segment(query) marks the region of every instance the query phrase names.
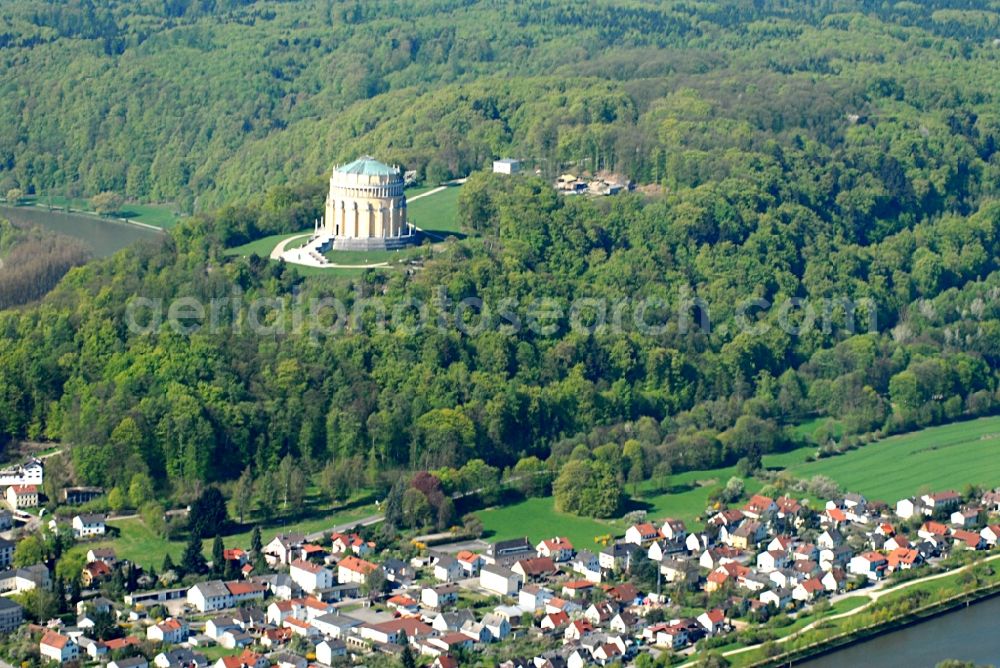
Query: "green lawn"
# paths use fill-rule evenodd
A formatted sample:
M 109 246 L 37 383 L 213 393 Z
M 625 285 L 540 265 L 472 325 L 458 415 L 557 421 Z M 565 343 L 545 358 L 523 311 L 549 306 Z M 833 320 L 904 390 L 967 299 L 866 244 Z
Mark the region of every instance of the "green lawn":
M 543 539 L 558 535 L 569 538 L 577 549 L 588 549 L 595 551 L 603 548 L 594 542 L 594 537 L 610 533 L 614 534 L 620 531 L 620 522 L 609 522 L 562 513 L 555 511 L 553 497 L 531 498 L 509 506 L 485 510 L 477 513 L 489 535 L 486 540 L 492 541 L 508 539 L 527 535 L 535 543 Z
M 225 254 L 233 256 L 248 256 L 252 254 L 256 254 L 261 257 L 267 258 L 278 243 L 285 239 L 298 236 L 303 236 L 302 243 L 306 241 L 307 236 L 310 232 L 302 231 L 302 232 L 278 234 L 260 238 L 242 245 L 233 247 L 226 249 Z M 297 247 L 296 241 L 288 245 L 287 248 L 292 248 Z
M 491 533 L 488 540 L 506 539 L 527 535 L 534 543 L 557 534 L 567 537 L 579 548 L 601 548 L 593 539 L 607 534 L 620 535 L 628 528 L 622 520 L 601 520 L 573 516 L 555 511 L 553 497 L 529 499 L 509 506 L 488 509 L 477 513 L 487 531 Z M 692 525 L 708 506 L 708 497 L 714 489 L 725 484 L 736 472 L 735 467 L 705 471 L 691 471 L 671 476 L 668 491 L 661 493 L 655 490 L 656 481 L 647 481 L 639 486 L 638 494 L 627 501 L 626 510 L 645 509 L 649 518 L 658 521 L 668 517 L 679 518 Z M 758 490 L 762 484 L 752 479 L 745 481 L 748 494 Z M 633 491 L 629 485 L 627 492 Z
M 448 187 L 442 191 L 407 203 L 407 217 L 409 222 L 427 232 L 433 237 L 442 238 L 450 234 L 457 234 L 461 232 L 458 217 L 458 199 L 462 187 L 456 185 Z
M 925 491 L 953 488 L 959 491 L 968 483 L 996 487 L 1000 482 L 1000 417 L 990 417 L 925 429 L 917 432 L 890 437 L 838 456 L 807 463 L 803 461 L 789 465 L 789 469 L 798 477 L 825 475 L 836 481 L 844 488 L 892 503 L 901 498 Z M 772 466 L 777 462 L 765 457 L 765 464 Z M 780 457 L 798 456 L 801 450 Z
M 168 229 L 176 225 L 179 220 L 179 216 L 170 204 L 151 204 L 125 203 L 116 217 L 125 218 L 163 229 Z M 58 195 L 46 195 L 42 194 L 32 199 L 36 206 L 43 208 L 63 209 L 67 207 L 87 212 L 94 212 L 89 200 L 84 198 L 68 198 Z
M 331 250 L 324 254 L 331 262 L 337 264 L 368 264 L 397 261 L 415 257 L 427 251 L 416 246 L 398 250 L 352 251 Z
M 312 489 L 304 506 L 303 518 L 295 519 L 277 519 L 260 522 L 263 538 L 265 542 L 279 532 L 294 532 L 309 533 L 326 530 L 335 525 L 348 523 L 376 513 L 368 492 L 360 492 L 343 506 L 331 507 L 318 499 Z M 115 549 L 119 557 L 131 560 L 143 566 L 153 566 L 158 571 L 167 553 L 177 562 L 185 546 L 186 540 L 168 541 L 150 531 L 140 519 L 109 520 L 108 525 L 120 529 L 120 535 L 114 539 L 95 543 L 82 543 L 76 548 L 85 551 L 96 546 L 109 546 Z M 225 547 L 249 548 L 253 527 L 223 536 Z M 203 540 L 203 552 L 209 559 L 214 536 Z

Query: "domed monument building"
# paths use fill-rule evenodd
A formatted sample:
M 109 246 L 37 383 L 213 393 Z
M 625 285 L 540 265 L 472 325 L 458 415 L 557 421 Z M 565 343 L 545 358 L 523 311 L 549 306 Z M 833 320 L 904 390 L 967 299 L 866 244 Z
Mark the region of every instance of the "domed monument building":
M 395 166 L 390 167 L 370 156 L 363 156 L 348 164 L 336 167 L 332 171 L 323 220 L 317 220 L 312 234 L 304 245 L 286 250 L 286 245 L 294 239 L 286 239 L 278 244 L 270 257 L 297 264 L 320 267 L 336 265 L 336 260 L 328 259 L 324 254 L 332 250 L 357 251 L 396 250 L 419 241 L 422 233 L 407 221 L 407 207 L 402 169 Z
M 412 226 L 407 223 L 407 209 L 402 171 L 397 167 L 391 167 L 369 156 L 363 156 L 348 164 L 334 168 L 331 176 L 322 229 L 317 229 L 317 235 L 328 239 L 333 250 L 368 250 L 395 249 L 417 241 L 417 236 Z

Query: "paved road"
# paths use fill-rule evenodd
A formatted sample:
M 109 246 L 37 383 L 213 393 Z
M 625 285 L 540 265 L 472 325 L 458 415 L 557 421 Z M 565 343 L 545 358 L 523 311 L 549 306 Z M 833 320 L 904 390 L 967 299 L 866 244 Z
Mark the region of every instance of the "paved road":
M 367 526 L 381 522 L 385 516 L 381 514 L 377 514 L 347 523 L 336 525 L 327 530 L 311 533 L 306 535 L 306 540 L 311 542 L 321 540 L 326 533 L 340 533 L 348 531 L 357 526 Z

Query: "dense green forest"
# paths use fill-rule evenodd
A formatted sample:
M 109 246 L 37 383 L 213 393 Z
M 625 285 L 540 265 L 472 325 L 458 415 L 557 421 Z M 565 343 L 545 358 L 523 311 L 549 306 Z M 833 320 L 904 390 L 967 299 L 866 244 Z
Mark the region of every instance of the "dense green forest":
M 791 444 L 790 424 L 819 415 L 838 421 L 819 436 L 831 450 L 873 434 L 997 411 L 1000 361 L 1000 153 L 1000 27 L 997 2 L 616 2 L 597 4 L 414 1 L 397 3 L 309 2 L 17 2 L 0 7 L 0 187 L 81 194 L 114 191 L 139 200 L 175 201 L 199 213 L 159 242 L 72 271 L 40 305 L 0 313 L 0 432 L 12 437 L 53 438 L 72 444 L 76 476 L 87 483 L 126 486 L 136 473 L 151 473 L 164 490 L 187 496 L 205 481 L 235 479 L 248 464 L 256 476 L 291 455 L 316 472 L 328 461 L 362 464 L 372 483 L 386 470 L 456 466 L 476 457 L 503 468 L 535 455 L 553 469 L 593 452 L 587 471 L 619 480 L 758 457 Z M 477 331 L 452 326 L 406 334 L 366 319 L 341 334 L 318 338 L 299 331 L 261 336 L 234 325 L 184 336 L 169 329 L 138 335 L 125 326 L 130 298 L 243 298 L 334 295 L 349 305 L 374 294 L 392 305 L 479 297 L 488 303 L 663 298 L 673 308 L 684 293 L 709 305 L 712 328 L 681 331 L 676 322 L 655 335 L 632 327 L 575 332 L 564 312 L 551 333 L 512 328 L 501 318 Z M 432 182 L 474 172 L 460 199 L 467 239 L 447 243 L 422 270 L 366 274 L 357 280 L 302 276 L 285 265 L 225 256 L 224 248 L 265 234 L 302 229 L 319 213 L 324 171 L 364 150 L 405 165 Z M 843 323 L 793 336 L 776 326 L 756 335 L 731 325 L 747 299 L 788 300 L 850 299 L 873 305 L 878 327 L 853 334 Z M 549 177 L 566 169 L 613 170 L 639 182 L 640 192 L 600 200 L 560 197 L 540 177 L 505 179 L 475 171 L 500 154 L 523 157 Z

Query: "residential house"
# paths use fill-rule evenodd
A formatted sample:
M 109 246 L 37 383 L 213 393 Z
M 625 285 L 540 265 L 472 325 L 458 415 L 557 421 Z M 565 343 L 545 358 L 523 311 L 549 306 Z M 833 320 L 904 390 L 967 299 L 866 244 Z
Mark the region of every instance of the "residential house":
M 79 645 L 69 637 L 54 631 L 46 631 L 40 640 L 39 649 L 42 658 L 61 664 L 71 661 L 75 661 L 79 655 Z
M 6 499 L 8 504 L 13 510 L 17 510 L 25 508 L 36 507 L 39 505 L 39 491 L 37 485 L 12 485 L 7 488 L 6 493 Z
M 432 627 L 414 618 L 400 618 L 385 622 L 372 624 L 363 624 L 358 627 L 360 638 L 383 644 L 397 644 L 403 634 L 411 641 L 415 638 L 433 633 Z
M 602 568 L 600 558 L 587 550 L 583 550 L 574 556 L 570 563 L 571 568 L 573 572 L 579 574 L 589 581 L 597 583 L 601 581 L 602 577 Z M 627 544 L 630 549 L 639 550 L 638 546 Z
M 846 588 L 847 577 L 845 572 L 839 568 L 834 568 L 823 574 L 822 581 L 824 586 L 828 592 L 835 593 L 841 592 Z
M 593 627 L 589 620 L 583 619 L 577 619 L 569 624 L 564 632 L 564 642 L 580 642 L 584 637 L 593 633 Z
M 202 654 L 198 653 L 186 648 L 176 648 L 169 651 L 159 653 L 154 657 L 153 664 L 158 668 L 206 668 L 208 664 L 207 658 Z
M 609 601 L 604 601 L 597 603 L 593 603 L 584 611 L 584 617 L 590 621 L 595 627 L 609 623 L 612 618 L 618 613 L 618 606 Z
M 204 627 L 204 633 L 209 637 L 218 640 L 227 632 L 243 631 L 240 626 L 231 616 L 225 615 L 220 615 L 206 621 Z
M 980 531 L 980 534 L 990 547 L 995 547 L 1000 539 L 1000 525 L 993 524 L 987 526 Z
M 757 520 L 767 514 L 776 512 L 777 506 L 773 499 L 759 494 L 754 494 L 750 499 L 741 509 L 744 516 Z
M 245 649 L 242 653 L 230 656 L 224 656 L 218 659 L 212 668 L 268 668 L 270 661 L 264 656 Z
M 478 575 L 481 568 L 484 563 L 483 557 L 468 550 L 463 550 L 454 555 L 463 570 L 463 574 L 467 577 L 474 577 Z
M 725 613 L 722 609 L 716 608 L 707 611 L 698 616 L 697 620 L 705 629 L 707 634 L 714 635 L 724 630 L 726 617 Z
M 572 558 L 575 552 L 573 544 L 566 538 L 557 536 L 550 539 L 541 541 L 536 547 L 536 553 L 538 557 L 547 557 L 552 559 L 552 561 L 558 563 L 568 561 Z
M 765 529 L 761 522 L 752 520 L 743 523 L 732 532 L 728 537 L 728 542 L 733 548 L 745 550 L 755 547 L 763 538 L 765 534 Z
M 757 570 L 763 573 L 767 573 L 787 566 L 789 562 L 789 558 L 786 552 L 775 550 L 769 550 L 758 554 L 756 561 Z
M 305 538 L 304 534 L 298 533 L 283 533 L 277 535 L 268 543 L 264 546 L 263 551 L 266 559 L 271 565 L 280 564 L 289 565 L 294 560 L 299 557 L 301 548 L 305 542 Z
M 630 634 L 635 630 L 639 623 L 639 618 L 635 613 L 628 611 L 621 611 L 609 622 L 609 629 L 614 632 L 624 634 Z
M 0 633 L 10 633 L 21 625 L 23 620 L 23 608 L 16 602 L 8 598 L 0 597 Z
M 963 508 L 953 512 L 950 517 L 950 524 L 963 529 L 971 529 L 975 527 L 979 524 L 979 520 L 981 508 Z
M 518 605 L 526 611 L 533 612 L 544 608 L 545 604 L 555 596 L 551 590 L 536 584 L 528 584 L 523 587 L 518 594 Z
M 450 583 L 432 587 L 426 587 L 421 590 L 421 603 L 424 605 L 434 609 L 441 609 L 449 605 L 454 605 L 458 600 L 459 588 L 457 584 Z
M 826 588 L 819 577 L 812 577 L 798 584 L 792 591 L 792 598 L 797 601 L 808 602 L 826 592 Z
M 900 547 L 890 552 L 887 556 L 887 571 L 894 572 L 898 570 L 908 570 L 919 564 L 923 561 L 921 555 L 916 550 Z
M 781 610 L 793 602 L 792 590 L 785 587 L 778 587 L 780 588 L 765 591 L 761 593 L 758 600 L 765 605 L 773 605 L 777 610 Z
M 687 535 L 685 523 L 681 520 L 673 518 L 666 518 L 663 522 L 660 528 L 660 532 L 663 537 L 669 541 L 676 541 L 683 542 Z
M 888 564 L 888 560 L 882 555 L 876 552 L 869 551 L 852 558 L 848 566 L 848 571 L 853 574 L 866 576 L 871 580 L 878 580 L 884 577 Z
M 816 543 L 820 549 L 831 549 L 843 543 L 844 539 L 841 532 L 834 528 L 830 528 L 823 531 L 817 538 Z
M 141 656 L 133 656 L 110 661 L 107 665 L 107 668 L 148 668 L 148 663 L 145 657 Z
M 72 525 L 74 536 L 79 539 L 101 536 L 105 535 L 106 531 L 106 515 L 98 513 L 77 514 L 72 519 Z
M 987 548 L 987 543 L 984 537 L 978 533 L 972 531 L 962 530 L 957 530 L 952 533 L 951 538 L 954 542 L 955 547 L 970 550 L 981 550 Z
M 523 581 L 521 576 L 509 569 L 499 566 L 493 565 L 483 566 L 480 572 L 480 586 L 489 591 L 506 596 L 510 596 L 517 593 Z
M 440 633 L 452 632 L 459 631 L 467 622 L 476 622 L 472 611 L 468 608 L 464 609 L 438 613 L 431 623 L 432 628 Z
M 924 514 L 924 505 L 922 501 L 913 497 L 909 497 L 900 500 L 896 503 L 895 514 L 902 519 L 909 519 L 919 514 Z
M 485 615 L 482 621 L 482 625 L 489 633 L 492 641 L 502 641 L 510 635 L 511 631 L 511 626 L 509 621 L 504 617 L 494 612 Z
M 490 544 L 486 549 L 484 557 L 485 561 L 490 564 L 508 568 L 520 559 L 536 555 L 536 551 L 526 536 Z
M 355 556 L 360 557 L 364 557 L 369 555 L 375 547 L 374 544 L 370 543 L 355 533 L 336 533 L 330 536 L 331 552 L 334 554 L 345 554 L 349 552 Z
M 550 557 L 534 557 L 525 559 L 519 560 L 511 567 L 511 571 L 521 576 L 524 582 L 543 580 L 558 573 L 558 570 L 553 561 Z
M 290 563 L 289 574 L 293 581 L 309 594 L 332 587 L 334 583 L 334 573 L 329 569 L 311 562 L 298 559 Z
M 91 588 L 108 579 L 113 575 L 113 570 L 107 563 L 100 561 L 96 561 L 85 564 L 82 569 L 80 578 L 82 587 Z
M 343 641 L 335 639 L 326 639 L 319 643 L 315 649 L 316 660 L 322 665 L 329 666 L 345 660 L 347 656 L 347 646 Z
M 961 504 L 962 496 L 953 490 L 947 491 L 922 495 L 920 498 L 924 505 L 924 515 L 932 515 L 937 512 L 949 512 L 957 507 Z
M 589 594 L 595 586 L 593 582 L 586 580 L 564 582 L 561 591 L 561 595 L 573 599 L 581 598 Z
M 96 561 L 101 561 L 111 566 L 115 566 L 118 562 L 115 550 L 112 548 L 93 548 L 87 551 L 87 559 L 88 563 Z
M 338 580 L 342 583 L 354 583 L 363 584 L 371 573 L 379 568 L 377 564 L 364 560 L 354 556 L 348 556 L 341 560 L 338 565 Z
M 435 579 L 441 582 L 452 582 L 461 578 L 464 574 L 463 568 L 456 558 L 449 555 L 444 555 L 436 560 L 433 571 Z
M 555 630 L 563 627 L 569 623 L 570 619 L 567 613 L 561 611 L 546 614 L 541 620 L 539 625 L 542 630 Z
M 603 549 L 598 555 L 599 563 L 599 567 L 604 570 L 616 572 L 630 569 L 633 558 L 640 556 L 641 547 L 634 543 L 623 542 L 621 543 L 615 543 Z
M 169 644 L 179 644 L 186 641 L 189 633 L 188 625 L 185 621 L 176 619 L 171 617 L 160 623 L 154 625 L 147 628 L 147 639 L 151 641 Z
M 624 538 L 625 542 L 642 546 L 647 546 L 656 539 L 660 534 L 659 530 L 651 523 L 646 522 L 632 525 L 626 530 Z

